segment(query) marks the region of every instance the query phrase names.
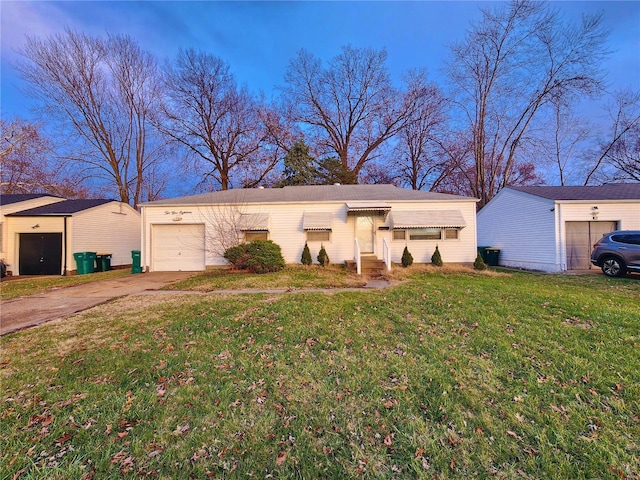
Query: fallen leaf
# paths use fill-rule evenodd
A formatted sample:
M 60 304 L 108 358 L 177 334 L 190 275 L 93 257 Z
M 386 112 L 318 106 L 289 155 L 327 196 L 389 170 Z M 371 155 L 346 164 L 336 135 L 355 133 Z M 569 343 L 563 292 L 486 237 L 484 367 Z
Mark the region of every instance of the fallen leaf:
M 278 453 L 276 460 L 276 464 L 277 466 L 281 466 L 285 461 L 287 456 L 287 452 L 282 451 Z
M 384 445 L 387 446 L 392 446 L 393 442 L 393 434 L 391 434 L 384 437 Z
M 65 433 L 54 442 L 58 445 L 65 443 L 71 439 L 72 438 L 71 434 L 67 433 Z

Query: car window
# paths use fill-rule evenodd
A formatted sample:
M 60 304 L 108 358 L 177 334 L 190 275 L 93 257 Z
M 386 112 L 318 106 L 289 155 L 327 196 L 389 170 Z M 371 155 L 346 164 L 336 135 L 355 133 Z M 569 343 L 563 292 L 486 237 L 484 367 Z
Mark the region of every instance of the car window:
M 613 235 L 611 238 L 614 242 L 636 245 L 640 245 L 640 235 L 630 234 L 621 234 L 617 235 Z

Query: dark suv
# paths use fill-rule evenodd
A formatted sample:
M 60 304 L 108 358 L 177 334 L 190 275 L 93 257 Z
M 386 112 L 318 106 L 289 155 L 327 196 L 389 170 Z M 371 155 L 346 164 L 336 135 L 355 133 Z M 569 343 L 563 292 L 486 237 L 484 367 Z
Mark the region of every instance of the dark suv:
M 635 271 L 640 272 L 640 231 L 616 231 L 605 234 L 595 245 L 591 255 L 591 263 L 600 267 L 605 275 L 612 277 L 624 276 L 629 271 Z

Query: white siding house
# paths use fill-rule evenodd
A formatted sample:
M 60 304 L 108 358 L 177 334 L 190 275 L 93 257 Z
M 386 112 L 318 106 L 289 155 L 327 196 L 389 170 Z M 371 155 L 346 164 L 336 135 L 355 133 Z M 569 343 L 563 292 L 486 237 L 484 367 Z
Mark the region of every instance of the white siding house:
M 145 203 L 141 205 L 143 229 L 142 248 L 142 267 L 150 271 L 204 270 L 208 267 L 227 265 L 222 253 L 230 246 L 255 239 L 269 239 L 279 244 L 286 263 L 299 263 L 305 243 L 309 246 L 314 261 L 320 249 L 324 245 L 332 264 L 356 260 L 357 252 L 384 260 L 389 264 L 400 262 L 404 246 L 408 247 L 416 263 L 429 263 L 437 244 L 445 263 L 473 263 L 476 253 L 476 199 L 459 196 L 401 189 L 391 185 L 329 185 L 325 186 L 292 186 L 281 188 L 238 189 Z
M 593 244 L 605 233 L 618 229 L 640 229 L 640 183 L 632 184 L 610 184 L 602 186 L 576 186 L 562 187 L 558 186 L 512 187 L 503 188 L 477 215 L 478 227 L 478 245 L 500 249 L 499 265 L 548 272 L 559 272 L 570 270 L 592 268 L 589 259 Z
M 77 269 L 73 254 L 77 252 L 93 252 L 111 255 L 111 266 L 130 265 L 132 262 L 131 250 L 140 250 L 140 213 L 125 203 L 105 199 L 67 200 L 60 201 L 12 212 L 5 216 L 6 228 L 6 260 L 13 275 L 32 274 L 64 275 Z

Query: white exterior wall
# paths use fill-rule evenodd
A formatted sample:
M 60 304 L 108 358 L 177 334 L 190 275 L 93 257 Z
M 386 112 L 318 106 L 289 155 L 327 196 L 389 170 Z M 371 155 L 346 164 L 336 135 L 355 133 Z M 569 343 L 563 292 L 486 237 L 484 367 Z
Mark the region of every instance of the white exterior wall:
M 478 246 L 485 246 L 501 249 L 499 263 L 503 266 L 550 272 L 560 271 L 562 265 L 557 250 L 557 238 L 555 228 L 558 212 L 553 201 L 509 189 L 502 189 L 477 215 Z
M 0 258 L 4 259 L 10 264 L 13 260 L 13 254 L 9 249 L 9 227 L 5 215 L 58 202 L 65 200 L 62 198 L 46 196 L 13 203 L 6 205 L 0 205 Z
M 331 227 L 330 241 L 307 241 L 315 264 L 322 242 L 332 263 L 340 263 L 354 259 L 355 215 L 347 213 L 347 207 L 344 201 L 322 203 L 269 204 L 265 205 L 248 204 L 242 206 L 241 213 L 268 213 L 270 217 L 268 238 L 280 246 L 286 263 L 292 264 L 299 263 L 307 236 L 303 228 L 304 212 L 331 212 L 333 216 Z M 387 216 L 375 216 L 375 254 L 382 259 L 382 239 L 386 238 L 391 248 L 391 261 L 400 264 L 403 250 L 406 243 L 416 263 L 429 263 L 437 243 L 444 262 L 459 263 L 472 263 L 476 255 L 476 227 L 475 200 L 447 202 L 388 202 L 392 207 L 391 211 L 456 210 L 461 211 L 467 226 L 459 231 L 459 238 L 454 240 L 403 241 L 392 241 L 392 230 L 379 230 L 379 227 L 389 225 Z M 142 206 L 143 237 L 142 244 L 142 266 L 152 271 L 152 226 L 159 224 L 205 224 L 205 237 L 215 236 L 215 215 L 211 206 L 166 205 Z M 226 261 L 219 252 L 206 251 L 206 266 L 227 265 Z
M 125 203 L 117 202 L 111 202 L 74 214 L 68 221 L 68 255 L 67 262 L 69 270 L 76 270 L 73 253 L 80 252 L 87 252 L 108 253 L 112 254 L 111 266 L 128 265 L 132 263 L 131 250 L 140 250 L 141 244 L 141 228 L 140 213 Z
M 12 272 L 12 275 L 19 275 L 19 247 L 20 233 L 37 233 L 41 234 L 52 233 L 63 233 L 64 227 L 63 223 L 64 219 L 60 217 L 8 217 L 7 252 L 6 260 L 9 265 L 8 270 Z M 64 237 L 63 239 L 62 254 L 64 254 Z M 64 268 L 64 258 L 61 263 Z M 39 227 L 32 228 L 37 225 Z

